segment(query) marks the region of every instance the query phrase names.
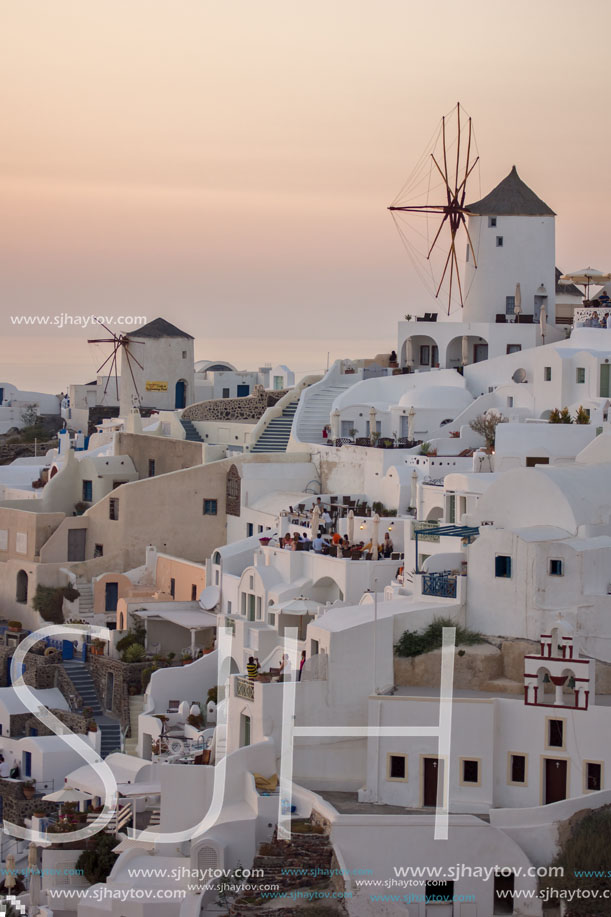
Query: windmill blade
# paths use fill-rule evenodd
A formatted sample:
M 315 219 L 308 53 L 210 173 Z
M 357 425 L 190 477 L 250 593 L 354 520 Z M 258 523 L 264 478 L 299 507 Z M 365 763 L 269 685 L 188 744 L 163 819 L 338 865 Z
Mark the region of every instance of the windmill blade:
M 126 357 L 126 361 L 132 380 L 134 387 L 135 392 L 140 402 L 140 396 L 137 385 L 134 375 L 131 363 L 131 359 L 136 359 L 130 354 L 128 349 L 125 346 L 124 351 Z
M 439 293 L 443 284 L 447 270 L 451 255 L 451 248 L 448 253 L 442 275 L 437 290 L 435 294 L 436 298 L 439 296 Z
M 104 389 L 103 396 L 105 398 L 113 371 L 113 366 L 115 369 L 115 378 L 116 382 L 117 400 L 118 398 L 118 384 L 116 368 L 117 359 L 117 355 L 118 345 L 116 345 L 112 355 L 112 362 Z
M 460 214 L 462 224 L 464 227 L 468 240 L 473 259 L 474 266 L 477 270 L 477 259 L 475 253 L 475 251 L 464 213 Z
M 96 371 L 96 375 L 100 373 L 103 368 L 108 362 L 108 361 L 112 359 L 115 351 L 113 351 L 106 359 Z M 88 342 L 91 343 L 95 343 L 93 342 Z
M 456 266 L 456 275 L 459 292 L 459 296 L 461 307 L 464 307 L 462 288 L 460 273 L 457 256 L 454 241 L 453 239 L 452 244 L 452 249 L 454 262 Z
M 461 208 L 463 206 L 466 193 L 466 183 L 473 170 L 479 161 L 479 155 L 474 161 L 471 167 L 459 187 L 459 193 L 462 188 Z
M 460 111 L 460 103 L 457 103 L 457 122 L 458 126 L 457 141 L 457 155 L 456 162 L 455 179 L 454 186 L 455 184 L 454 196 L 456 199 L 458 192 L 458 176 L 459 172 L 460 152 L 461 134 Z
M 126 354 L 128 355 L 128 359 L 132 359 L 138 366 L 141 370 L 145 370 L 143 366 L 138 360 L 129 350 L 129 346 L 128 342 L 123 344 Z
M 443 218 L 428 253 L 427 260 L 430 256 L 440 235 L 444 225 L 449 215 L 446 213 Z
M 96 319 L 96 323 L 101 325 L 111 336 L 113 340 L 118 341 L 119 339 L 115 332 L 110 329 L 106 324 Z

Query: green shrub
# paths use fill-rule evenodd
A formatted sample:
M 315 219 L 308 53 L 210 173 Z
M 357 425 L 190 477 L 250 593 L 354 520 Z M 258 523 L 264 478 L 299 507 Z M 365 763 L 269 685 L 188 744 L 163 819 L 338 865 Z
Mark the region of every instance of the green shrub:
M 451 618 L 435 618 L 427 628 L 421 632 L 405 630 L 394 647 L 396 655 L 402 657 L 413 657 L 439 649 L 442 645 L 442 632 L 444 627 L 456 627 L 456 635 L 455 639 L 456 645 L 474 645 L 484 642 L 482 635 L 456 624 Z
M 32 606 L 34 610 L 38 612 L 45 621 L 52 623 L 60 624 L 64 623 L 63 608 L 63 599 L 65 598 L 69 601 L 73 601 L 80 596 L 79 592 L 71 586 L 61 587 L 53 587 L 43 586 L 39 584 L 32 600 Z
M 611 894 L 611 874 L 608 870 L 609 852 L 611 845 L 611 807 L 607 806 L 589 812 L 583 817 L 577 814 L 572 820 L 570 833 L 562 845 L 560 851 L 552 865 L 563 869 L 563 875 L 550 877 L 541 882 L 540 889 L 571 890 L 575 891 L 589 889 L 597 895 L 597 900 L 575 897 L 567 907 L 566 917 L 581 917 L 585 915 L 592 917 L 604 917 L 611 914 L 611 898 L 602 900 L 603 893 Z
M 105 883 L 118 857 L 113 851 L 118 841 L 112 834 L 100 833 L 96 835 L 95 848 L 83 851 L 76 862 L 76 869 L 82 870 L 86 878 L 91 884 Z
M 207 703 L 211 701 L 217 704 L 218 702 L 218 687 L 214 686 L 208 690 L 207 695 Z
M 142 661 L 146 653 L 145 647 L 138 643 L 133 643 L 123 652 L 122 661 L 126 663 L 133 663 Z

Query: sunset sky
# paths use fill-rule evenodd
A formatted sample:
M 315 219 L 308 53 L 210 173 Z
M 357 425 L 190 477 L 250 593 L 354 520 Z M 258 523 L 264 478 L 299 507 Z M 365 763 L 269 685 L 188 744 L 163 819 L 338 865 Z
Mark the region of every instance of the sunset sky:
M 243 369 L 281 360 L 299 373 L 322 370 L 328 356 L 371 356 L 396 344 L 396 321 L 427 297 L 403 249 L 386 206 L 393 200 L 443 115 L 460 100 L 473 118 L 481 161 L 481 191 L 486 194 L 516 164 L 522 178 L 557 212 L 557 264 L 566 271 L 590 265 L 610 271 L 611 128 L 609 60 L 596 36 L 609 34 L 611 12 L 608 0 L 515 0 L 511 4 L 490 0 L 418 2 L 414 0 L 216 0 L 0 0 L 0 199 L 1 381 L 52 392 L 93 377 L 98 356 L 82 329 L 24 330 L 11 325 L 11 314 L 160 314 L 196 336 L 196 357 L 229 359 Z M 592 27 L 585 40 L 580 25 Z

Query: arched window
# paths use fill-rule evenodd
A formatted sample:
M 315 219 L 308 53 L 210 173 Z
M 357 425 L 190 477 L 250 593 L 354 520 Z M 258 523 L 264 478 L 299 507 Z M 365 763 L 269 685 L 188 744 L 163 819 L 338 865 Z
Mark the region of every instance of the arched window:
M 20 603 L 27 604 L 28 598 L 28 575 L 24 570 L 20 570 L 17 575 L 16 586 L 16 601 Z

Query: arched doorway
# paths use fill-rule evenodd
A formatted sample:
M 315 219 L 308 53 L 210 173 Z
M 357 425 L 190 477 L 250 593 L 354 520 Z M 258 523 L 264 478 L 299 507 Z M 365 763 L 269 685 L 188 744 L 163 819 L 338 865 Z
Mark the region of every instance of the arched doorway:
M 177 381 L 175 389 L 175 409 L 183 409 L 186 405 L 186 391 L 187 383 L 183 378 Z
M 20 570 L 17 575 L 16 586 L 16 601 L 20 603 L 27 604 L 28 598 L 28 575 L 24 570 Z
M 434 368 L 439 365 L 439 349 L 435 340 L 431 337 L 427 335 L 413 335 L 403 343 L 401 358 L 402 358 L 401 366 L 410 367 L 414 369 L 425 369 Z

